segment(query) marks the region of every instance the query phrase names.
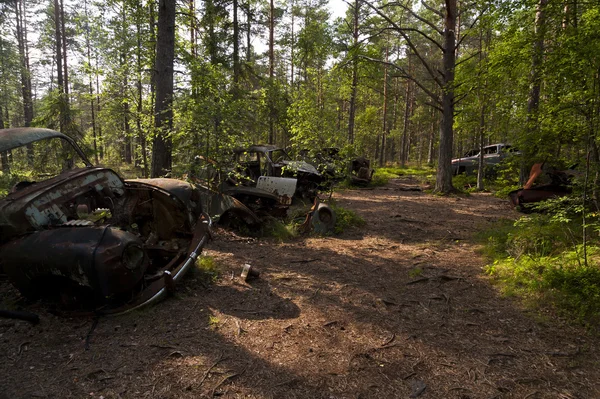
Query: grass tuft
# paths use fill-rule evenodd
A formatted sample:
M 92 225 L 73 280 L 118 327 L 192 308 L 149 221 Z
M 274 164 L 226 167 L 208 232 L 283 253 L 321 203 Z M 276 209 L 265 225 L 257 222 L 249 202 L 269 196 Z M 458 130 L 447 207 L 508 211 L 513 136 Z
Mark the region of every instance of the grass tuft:
M 555 213 L 551 214 L 523 216 L 515 222 L 504 220 L 492 229 L 477 236 L 484 244 L 482 250 L 491 263 L 484 269 L 504 295 L 521 298 L 524 303 L 535 308 L 546 308 L 550 306 L 559 314 L 567 318 L 589 326 L 600 325 L 600 266 L 598 262 L 600 255 L 600 247 L 587 245 L 587 264 L 584 258 L 580 235 L 581 221 L 576 219 L 557 218 Z

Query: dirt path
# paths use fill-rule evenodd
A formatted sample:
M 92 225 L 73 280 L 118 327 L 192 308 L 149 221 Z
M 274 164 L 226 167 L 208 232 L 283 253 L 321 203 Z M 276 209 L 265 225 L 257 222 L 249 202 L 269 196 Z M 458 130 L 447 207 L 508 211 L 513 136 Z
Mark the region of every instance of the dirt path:
M 122 317 L 100 319 L 91 336 L 92 320 L 58 318 L 38 308 L 43 321 L 35 328 L 21 321 L 0 320 L 0 397 L 105 398 L 193 398 L 205 397 L 288 398 L 600 398 L 599 340 L 561 322 L 522 310 L 516 302 L 499 296 L 482 273 L 483 262 L 470 241 L 471 233 L 503 217 L 515 217 L 506 202 L 481 193 L 465 198 L 443 198 L 404 189 L 417 183 L 398 179 L 385 188 L 335 193 L 340 205 L 354 210 L 368 222 L 364 228 L 351 230 L 337 237 L 299 239 L 288 243 L 240 238 L 222 230 L 207 251 L 223 266 L 218 282 L 206 289 L 194 275 L 186 279 L 178 295 L 154 307 Z M 262 271 L 261 278 L 247 285 L 236 278 L 246 261 Z

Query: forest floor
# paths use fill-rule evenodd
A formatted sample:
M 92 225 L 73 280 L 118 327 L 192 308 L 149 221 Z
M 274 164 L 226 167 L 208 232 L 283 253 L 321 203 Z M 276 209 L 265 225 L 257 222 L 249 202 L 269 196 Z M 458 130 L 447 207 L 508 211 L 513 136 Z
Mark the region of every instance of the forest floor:
M 367 223 L 335 237 L 305 237 L 282 243 L 272 239 L 244 238 L 220 229 L 205 252 L 220 264 L 220 277 L 209 288 L 202 284 L 198 272 L 186 277 L 177 295 L 153 307 L 123 316 L 99 319 L 94 330 L 92 319 L 56 317 L 40 308 L 29 309 L 41 314 L 41 323 L 35 327 L 20 321 L 0 319 L 0 398 L 198 398 L 202 397 L 291 398 L 600 398 L 600 337 L 548 314 L 526 310 L 514 299 L 501 297 L 482 271 L 485 261 L 478 253 L 472 233 L 490 227 L 499 219 L 518 217 L 505 201 L 484 193 L 463 197 L 439 197 L 419 191 L 408 191 L 420 183 L 407 178 L 392 180 L 387 186 L 370 190 L 347 190 L 334 193 L 338 204 L 359 214 Z M 245 284 L 238 277 L 244 262 L 262 271 L 260 278 Z M 15 294 L 4 282 L 0 292 Z

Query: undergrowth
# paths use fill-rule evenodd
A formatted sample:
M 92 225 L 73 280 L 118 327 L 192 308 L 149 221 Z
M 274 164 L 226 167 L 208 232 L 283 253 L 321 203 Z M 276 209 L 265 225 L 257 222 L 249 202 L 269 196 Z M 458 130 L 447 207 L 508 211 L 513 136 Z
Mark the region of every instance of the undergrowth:
M 365 220 L 353 211 L 342 207 L 338 205 L 334 202 L 329 204 L 331 208 L 335 211 L 336 215 L 336 224 L 334 230 L 334 234 L 340 234 L 349 229 L 353 227 L 361 227 L 366 224 Z
M 480 235 L 480 239 L 484 240 L 483 253 L 492 261 L 485 269 L 504 295 L 520 297 L 527 305 L 537 308 L 552 307 L 559 314 L 588 326 L 596 326 L 600 324 L 600 250 L 597 235 L 586 244 L 585 252 L 582 243 L 582 222 L 580 216 L 581 207 L 573 199 L 559 199 L 543 205 L 546 213 L 524 216 L 514 222 L 503 220 L 492 229 Z M 590 233 L 593 226 L 589 225 Z
M 197 273 L 199 280 L 205 284 L 214 283 L 217 279 L 219 275 L 220 271 L 219 264 L 215 261 L 213 257 L 209 256 L 200 256 L 196 261 L 195 266 L 196 266 L 195 270 Z
M 394 179 L 403 176 L 411 176 L 416 177 L 422 180 L 434 180 L 436 171 L 435 168 L 428 167 L 422 166 L 424 167 L 388 167 L 376 168 L 371 181 L 366 187 L 378 187 L 387 185 L 390 179 Z M 353 187 L 349 178 L 338 186 L 342 188 Z
M 303 233 L 301 227 L 306 219 L 306 215 L 310 211 L 310 207 L 302 207 L 291 210 L 287 218 L 284 221 L 274 218 L 269 219 L 264 223 L 261 236 L 273 238 L 281 242 L 287 241 L 297 237 Z M 338 205 L 333 200 L 326 204 L 335 212 L 336 217 L 336 221 L 334 229 L 332 233 L 336 235 L 340 234 L 352 227 L 360 227 L 365 225 L 365 221 L 354 212 Z M 311 231 L 310 235 L 317 235 Z

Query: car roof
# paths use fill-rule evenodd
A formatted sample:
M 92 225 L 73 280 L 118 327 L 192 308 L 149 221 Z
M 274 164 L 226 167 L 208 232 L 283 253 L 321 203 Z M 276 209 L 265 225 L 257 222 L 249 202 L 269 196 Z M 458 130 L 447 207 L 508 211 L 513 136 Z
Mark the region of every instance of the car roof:
M 235 153 L 254 152 L 265 152 L 283 149 L 274 145 L 253 145 L 248 147 L 242 148 L 238 148 L 234 150 Z
M 44 128 L 37 128 L 24 127 L 20 128 L 0 129 L 0 152 L 11 150 L 23 146 L 45 139 L 58 138 L 65 140 L 71 144 L 82 158 L 87 166 L 91 166 L 91 164 L 77 145 L 73 139 L 60 132 Z

